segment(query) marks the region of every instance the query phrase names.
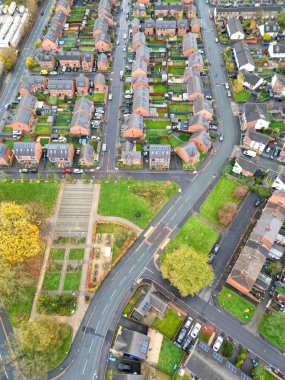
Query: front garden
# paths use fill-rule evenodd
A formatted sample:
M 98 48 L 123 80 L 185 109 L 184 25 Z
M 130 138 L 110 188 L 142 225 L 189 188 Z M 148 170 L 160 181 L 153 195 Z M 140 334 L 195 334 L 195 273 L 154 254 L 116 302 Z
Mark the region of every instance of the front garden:
M 164 373 L 165 373 L 170 376 L 174 375 L 178 367 L 184 356 L 184 353 L 168 339 L 164 337 L 162 343 L 159 359 L 157 366 L 157 369 Z
M 168 308 L 164 316 L 158 317 L 156 317 L 151 326 L 160 332 L 165 336 L 171 340 L 175 337 L 177 332 L 182 324 L 183 323 L 184 317 L 180 316 L 173 310 L 169 308 Z

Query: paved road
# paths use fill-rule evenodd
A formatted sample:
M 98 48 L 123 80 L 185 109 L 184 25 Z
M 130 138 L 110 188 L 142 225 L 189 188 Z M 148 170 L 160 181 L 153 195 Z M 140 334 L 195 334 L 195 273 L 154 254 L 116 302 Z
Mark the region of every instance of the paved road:
M 10 350 L 9 350 L 7 338 L 7 333 L 11 338 L 13 335 L 13 330 L 8 319 L 8 317 L 0 302 L 0 380 L 6 380 L 16 378 L 14 379 L 19 379 L 19 375 L 16 370 L 12 363 L 12 359 Z

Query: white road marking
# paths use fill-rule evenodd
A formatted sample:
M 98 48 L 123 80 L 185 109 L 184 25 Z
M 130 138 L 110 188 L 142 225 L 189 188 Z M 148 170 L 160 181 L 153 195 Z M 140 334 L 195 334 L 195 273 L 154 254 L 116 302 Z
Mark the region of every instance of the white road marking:
M 93 380 L 96 378 L 97 379 L 98 378 L 97 371 L 95 371 L 92 379 Z
M 126 277 L 124 277 L 119 284 L 119 287 L 126 279 Z
M 9 378 L 4 365 L 3 362 L 1 354 L 0 355 L 0 359 L 2 363 L 4 371 L 5 374 L 7 379 Z
M 133 265 L 130 270 L 131 273 L 132 271 L 135 267 L 135 265 Z
M 85 370 L 87 365 L 88 359 L 86 359 L 85 363 L 82 374 L 84 374 Z
M 109 304 L 105 305 L 105 306 L 102 313 L 102 318 L 104 314 L 108 305 Z
M 116 293 L 116 289 L 112 294 L 110 298 L 111 300 Z
M 93 345 L 94 339 L 93 337 L 89 350 L 89 354 L 91 351 Z
M 148 268 L 145 268 L 145 270 L 147 270 L 152 273 L 155 273 L 153 271 Z
M 138 259 L 139 263 L 143 257 L 141 254 Z

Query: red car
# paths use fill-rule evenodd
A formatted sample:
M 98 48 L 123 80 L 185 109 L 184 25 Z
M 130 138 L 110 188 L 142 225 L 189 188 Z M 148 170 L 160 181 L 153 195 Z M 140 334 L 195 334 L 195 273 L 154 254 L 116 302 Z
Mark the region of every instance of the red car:
M 63 173 L 66 174 L 71 174 L 71 169 L 69 168 L 67 168 L 63 170 Z

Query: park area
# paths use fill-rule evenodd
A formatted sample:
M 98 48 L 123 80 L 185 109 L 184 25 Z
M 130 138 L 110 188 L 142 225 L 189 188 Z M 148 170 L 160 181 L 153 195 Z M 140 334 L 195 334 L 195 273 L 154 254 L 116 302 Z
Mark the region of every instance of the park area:
M 256 310 L 255 305 L 244 298 L 240 296 L 236 293 L 225 287 L 224 286 L 218 296 L 218 302 L 220 306 L 239 319 L 245 324 L 248 324 L 251 320 Z

